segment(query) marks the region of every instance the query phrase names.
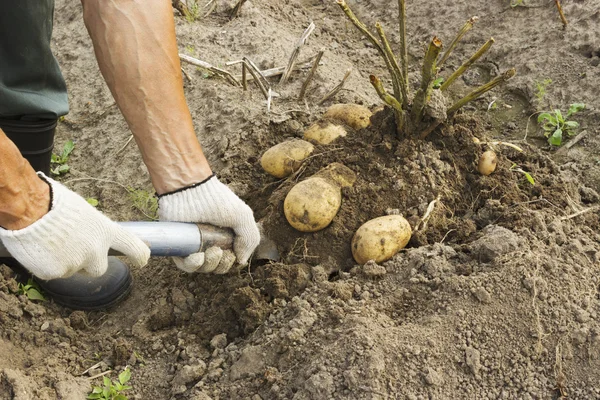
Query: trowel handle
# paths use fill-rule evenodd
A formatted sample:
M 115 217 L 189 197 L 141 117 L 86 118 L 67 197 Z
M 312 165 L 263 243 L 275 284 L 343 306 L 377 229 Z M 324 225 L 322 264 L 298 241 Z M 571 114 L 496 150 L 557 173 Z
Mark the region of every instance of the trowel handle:
M 184 257 L 202 251 L 211 246 L 217 246 L 223 249 L 232 249 L 234 233 L 229 229 L 221 228 L 210 225 L 178 222 L 137 222 L 118 222 L 119 225 L 139 238 L 143 241 L 150 247 L 152 256 L 179 256 Z M 0 257 L 12 257 L 6 249 L 0 241 Z M 122 254 L 110 248 L 108 255 L 120 255 Z

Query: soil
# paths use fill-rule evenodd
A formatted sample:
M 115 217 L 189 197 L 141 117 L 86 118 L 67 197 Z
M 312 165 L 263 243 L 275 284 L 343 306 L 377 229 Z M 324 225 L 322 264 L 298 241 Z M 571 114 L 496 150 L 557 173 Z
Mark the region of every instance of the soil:
M 273 77 L 270 82 L 276 92 L 270 114 L 260 91 L 252 85 L 245 92 L 186 64 L 186 94 L 200 140 L 215 171 L 251 206 L 282 254 L 281 263 L 257 264 L 226 276 L 189 275 L 176 269 L 168 259 L 153 259 L 146 268 L 134 270 L 135 288 L 125 303 L 105 312 L 72 312 L 49 301 L 41 303 L 16 295 L 17 283 L 9 267 L 0 267 L 0 399 L 83 399 L 101 378 L 88 379 L 108 370 L 112 380 L 126 365 L 132 369 L 130 399 L 523 399 L 600 399 L 600 211 L 600 141 L 596 124 L 600 116 L 596 85 L 600 76 L 600 0 L 562 1 L 569 25 L 564 31 L 553 1 L 527 1 L 511 9 L 508 0 L 453 2 L 430 0 L 407 4 L 411 83 L 418 83 L 425 45 L 434 33 L 448 44 L 461 25 L 474 14 L 480 17 L 474 30 L 466 35 L 440 74 L 445 77 L 492 35 L 496 41 L 490 52 L 455 84 L 449 96 L 454 100 L 508 68 L 516 67 L 518 76 L 474 102 L 422 142 L 396 137 L 391 113 L 383 108 L 367 77 L 372 73 L 386 77 L 384 64 L 344 17 L 333 0 L 246 1 L 238 18 L 228 21 L 234 1 L 224 0 L 209 15 L 191 23 L 175 13 L 180 51 L 220 66 L 246 56 L 263 68 L 285 65 L 295 43 L 311 20 L 317 27 L 300 56 L 301 61 L 324 49 L 323 61 L 304 103 L 296 100 L 307 71 L 295 73 L 283 87 Z M 57 148 L 70 139 L 76 142 L 70 173 L 60 179 L 83 196 L 98 198 L 100 209 L 116 221 L 148 219 L 133 203 L 124 186 L 152 193 L 152 187 L 135 144 L 126 145 L 130 134 L 101 77 L 82 20 L 80 3 L 74 0 L 56 0 L 54 48 L 70 89 L 71 112 L 58 126 Z M 269 146 L 298 136 L 333 103 L 360 103 L 375 111 L 371 126 L 316 150 L 296 174 L 279 181 L 261 171 L 259 158 Z M 311 234 L 296 232 L 284 219 L 281 202 L 292 185 L 333 162 L 341 162 L 358 174 L 356 185 L 343 189 L 342 207 L 329 228 Z M 402 213 L 415 229 L 408 247 L 384 264 L 355 265 L 349 248 L 352 235 L 366 220 L 390 213 Z M 587 103 L 586 110 L 576 116 L 586 137 L 571 148 L 557 151 L 548 146 L 532 114 L 546 109 L 565 108 L 572 102 Z M 395 47 L 399 38 L 394 32 L 397 4 L 388 0 L 347 1 L 365 23 L 383 22 Z M 490 177 L 477 173 L 477 160 L 487 146 L 473 142 L 506 141 L 522 146 L 524 153 L 498 145 L 499 167 Z M 348 67 L 353 69 L 343 91 L 320 106 L 317 102 L 340 81 Z M 425 228 L 417 228 L 431 201 L 438 199 Z M 536 89 L 536 82 L 552 79 L 542 99 Z M 514 169 L 513 164 L 532 175 L 535 185 Z

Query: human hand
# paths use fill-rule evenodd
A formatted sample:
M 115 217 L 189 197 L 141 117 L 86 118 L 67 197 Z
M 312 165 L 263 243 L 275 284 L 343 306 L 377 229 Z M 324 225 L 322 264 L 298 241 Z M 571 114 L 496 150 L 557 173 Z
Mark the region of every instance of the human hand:
M 0 229 L 0 239 L 11 255 L 33 274 L 39 278 L 46 280 L 68 277 L 82 269 L 94 278 L 106 273 L 108 262 L 107 255 L 110 247 L 126 255 L 134 265 L 140 267 L 146 264 L 150 256 L 150 250 L 144 242 L 119 226 L 89 204 L 79 195 L 40 172 L 38 175 L 50 185 L 51 210 L 41 218 L 23 229 L 13 230 Z
M 224 251 L 217 247 L 211 247 L 204 252 L 193 254 L 185 258 L 173 257 L 175 263 L 177 267 L 187 272 L 196 272 L 224 274 L 230 270 L 236 258 L 240 265 L 246 265 L 253 252 L 260 242 L 260 232 L 255 222 L 252 210 L 246 204 L 215 176 L 211 176 L 201 183 L 159 196 L 159 220 L 164 221 L 204 223 L 233 229 L 235 236 L 233 247 L 233 254 L 229 251 Z

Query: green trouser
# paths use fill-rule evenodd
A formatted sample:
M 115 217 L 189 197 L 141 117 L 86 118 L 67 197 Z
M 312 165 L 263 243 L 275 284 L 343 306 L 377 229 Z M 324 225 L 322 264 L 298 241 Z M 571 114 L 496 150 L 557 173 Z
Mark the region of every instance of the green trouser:
M 0 0 L 0 119 L 12 118 L 33 119 L 55 119 L 69 112 L 66 86 L 58 65 L 50 49 L 50 43 L 53 25 L 54 0 Z

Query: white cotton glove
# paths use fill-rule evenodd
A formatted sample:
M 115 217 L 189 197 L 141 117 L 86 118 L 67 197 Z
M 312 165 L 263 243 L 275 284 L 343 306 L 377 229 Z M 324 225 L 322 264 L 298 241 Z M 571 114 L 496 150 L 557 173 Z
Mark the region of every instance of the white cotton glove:
M 50 184 L 51 208 L 49 212 L 32 224 L 20 230 L 5 230 L 0 228 L 0 239 L 11 255 L 33 274 L 39 278 L 46 280 L 67 277 L 81 270 L 96 278 L 107 272 L 108 250 L 112 248 L 126 255 L 134 265 L 140 267 L 146 264 L 150 256 L 150 250 L 144 242 L 119 226 L 89 204 L 80 196 L 59 183 L 38 172 L 39 176 Z
M 222 274 L 228 272 L 234 263 L 236 257 L 239 265 L 246 265 L 253 252 L 260 242 L 260 233 L 254 219 L 253 213 L 250 207 L 246 204 L 225 185 L 218 180 L 215 175 L 200 183 L 159 197 L 159 207 L 158 214 L 161 221 L 202 223 L 234 229 L 235 237 L 233 246 L 234 256 L 229 250 L 224 251 L 217 247 L 211 247 L 204 252 L 193 254 L 185 258 L 173 257 L 175 263 L 177 267 L 187 272 L 217 273 Z

